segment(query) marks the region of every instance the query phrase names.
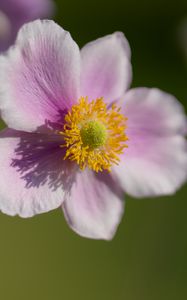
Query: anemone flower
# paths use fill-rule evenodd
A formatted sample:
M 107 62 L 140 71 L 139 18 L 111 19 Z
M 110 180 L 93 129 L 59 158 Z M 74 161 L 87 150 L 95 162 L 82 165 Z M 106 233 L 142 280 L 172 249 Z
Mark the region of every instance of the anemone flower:
M 136 197 L 156 196 L 173 194 L 185 181 L 187 176 L 187 156 L 185 135 L 186 129 L 186 119 L 182 106 L 173 96 L 154 88 L 137 88 L 127 91 L 131 81 L 130 49 L 128 42 L 122 33 L 117 32 L 88 44 L 80 50 L 69 34 L 52 21 L 42 21 L 37 20 L 24 26 L 19 33 L 14 47 L 0 57 L 0 106 L 3 119 L 8 127 L 0 133 L 0 208 L 5 214 L 27 217 L 54 209 L 61 206 L 70 227 L 79 234 L 86 237 L 100 239 L 110 239 L 114 236 L 124 210 L 124 192 Z
M 54 6 L 52 0 L 0 0 L 0 51 L 6 50 L 15 40 L 17 33 L 19 29 L 24 23 L 40 18 L 45 18 L 51 16 L 54 10 Z

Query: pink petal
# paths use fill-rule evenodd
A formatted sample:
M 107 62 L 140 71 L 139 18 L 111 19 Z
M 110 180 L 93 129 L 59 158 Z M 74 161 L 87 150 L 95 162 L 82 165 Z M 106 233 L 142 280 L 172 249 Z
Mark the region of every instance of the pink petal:
M 78 47 L 71 37 L 69 33 L 64 30 L 52 21 L 43 21 L 37 20 L 22 27 L 18 35 L 15 47 L 11 48 L 6 56 L 1 57 L 0 62 L 0 78 L 1 82 L 0 91 L 0 107 L 2 112 L 2 116 L 6 123 L 12 128 L 27 131 L 32 131 L 44 124 L 46 120 L 54 121 L 58 121 L 62 112 L 76 102 L 79 94 L 79 85 L 80 55 Z
M 16 0 L 17 10 L 19 9 L 20 14 L 24 12 L 25 18 L 27 18 L 28 21 L 40 18 L 47 18 L 45 17 L 50 16 L 54 13 L 55 7 L 55 5 L 54 0 L 26 0 L 28 1 L 22 0 Z M 10 6 L 14 4 L 12 3 L 15 3 L 15 0 L 6 0 L 6 5 L 8 5 L 8 1 Z M 5 0 L 3 0 L 4 3 Z
M 55 6 L 53 0 L 0 0 L 0 51 L 4 51 L 8 49 L 8 47 L 14 43 L 18 31 L 23 24 L 34 20 L 40 18 L 45 18 L 53 15 Z
M 129 86 L 131 82 L 132 73 L 130 59 L 130 48 L 127 40 L 123 34 L 119 32 L 113 34 L 97 40 L 88 44 L 81 50 L 82 60 L 81 83 L 82 84 L 81 91 L 81 96 L 89 96 L 90 100 L 100 97 L 104 97 L 105 101 L 109 103 L 122 96 Z
M 120 182 L 126 192 L 136 197 L 173 194 L 187 179 L 187 146 L 185 138 L 183 136 L 186 130 L 186 118 L 182 107 L 178 101 L 171 95 L 157 89 L 137 88 L 129 91 L 124 97 L 123 111 L 128 118 L 128 123 L 127 134 L 129 138 L 129 146 L 121 157 L 121 161 L 119 166 L 113 168 L 113 174 L 117 175 Z
M 65 193 L 69 191 L 73 178 L 72 164 L 63 160 L 63 153 L 56 140 L 51 136 L 39 134 L 26 133 L 12 130 L 4 130 L 0 136 L 0 163 L 1 167 L 0 178 L 0 210 L 7 214 L 12 215 L 18 214 L 22 217 L 28 217 L 57 208 L 62 204 Z
M 123 203 L 123 194 L 116 184 L 108 174 L 104 173 L 97 174 L 89 170 L 85 170 L 79 172 L 73 185 L 69 197 L 63 202 L 63 208 L 67 222 L 73 230 L 82 236 L 97 239 L 111 239 L 115 233 L 122 216 L 124 206 Z
M 25 22 L 31 20 L 29 21 L 39 18 L 44 18 L 50 15 L 51 15 L 54 10 L 54 1 L 52 0 L 26 0 L 28 1 L 22 0 L 1 0 L 0 3 L 0 9 L 9 17 L 13 24 L 15 21 L 16 23 L 16 16 L 18 20 L 17 21 L 23 24 L 23 20 Z

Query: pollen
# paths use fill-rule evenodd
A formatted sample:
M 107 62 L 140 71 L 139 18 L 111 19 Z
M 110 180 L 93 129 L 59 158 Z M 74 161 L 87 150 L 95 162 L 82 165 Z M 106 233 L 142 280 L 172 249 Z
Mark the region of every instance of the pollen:
M 60 146 L 66 148 L 66 153 L 63 159 L 68 159 L 77 163 L 82 171 L 87 167 L 97 172 L 105 170 L 110 171 L 113 164 L 118 164 L 120 160 L 120 156 L 128 146 L 127 146 L 126 142 L 128 138 L 125 132 L 127 119 L 124 115 L 120 113 L 120 109 L 114 103 L 109 109 L 101 97 L 89 102 L 88 97 L 81 97 L 77 104 L 73 105 L 70 111 L 65 116 L 64 130 L 59 132 L 63 136 L 64 143 Z

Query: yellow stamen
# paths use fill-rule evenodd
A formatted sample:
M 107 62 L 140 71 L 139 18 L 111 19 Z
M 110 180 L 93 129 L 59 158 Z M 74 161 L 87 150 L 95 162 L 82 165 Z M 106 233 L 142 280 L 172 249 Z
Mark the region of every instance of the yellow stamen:
M 110 171 L 112 164 L 118 164 L 119 160 L 119 155 L 122 154 L 127 145 L 125 143 L 128 139 L 125 133 L 127 118 L 120 114 L 120 110 L 114 103 L 111 108 L 107 110 L 107 105 L 104 103 L 103 98 L 99 98 L 90 102 L 89 103 L 88 98 L 81 97 L 78 104 L 72 106 L 71 111 L 68 112 L 65 117 L 65 121 L 64 130 L 60 132 L 64 137 L 64 144 L 60 147 L 66 147 L 66 154 L 64 159 L 69 159 L 76 162 L 82 170 L 87 166 L 96 172 L 106 170 Z

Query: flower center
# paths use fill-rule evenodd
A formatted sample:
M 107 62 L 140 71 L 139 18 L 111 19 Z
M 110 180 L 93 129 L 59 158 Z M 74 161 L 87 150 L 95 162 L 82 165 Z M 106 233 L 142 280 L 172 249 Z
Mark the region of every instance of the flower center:
M 80 130 L 80 133 L 82 141 L 84 146 L 88 146 L 92 149 L 95 149 L 99 147 L 104 145 L 106 141 L 107 135 L 106 127 L 101 123 L 97 121 L 90 121 L 85 124 L 85 126 L 84 124 Z
M 110 171 L 112 164 L 118 164 L 120 154 L 122 154 L 127 146 L 125 143 L 128 139 L 125 133 L 127 117 L 120 113 L 120 109 L 114 104 L 108 110 L 107 106 L 103 100 L 103 98 L 99 98 L 90 102 L 89 103 L 88 98 L 81 97 L 78 103 L 72 106 L 71 110 L 65 115 L 65 121 L 64 130 L 59 132 L 64 138 L 64 144 L 60 146 L 66 148 L 66 153 L 64 159 L 69 159 L 76 162 L 82 170 L 88 167 L 96 172 L 106 170 Z

